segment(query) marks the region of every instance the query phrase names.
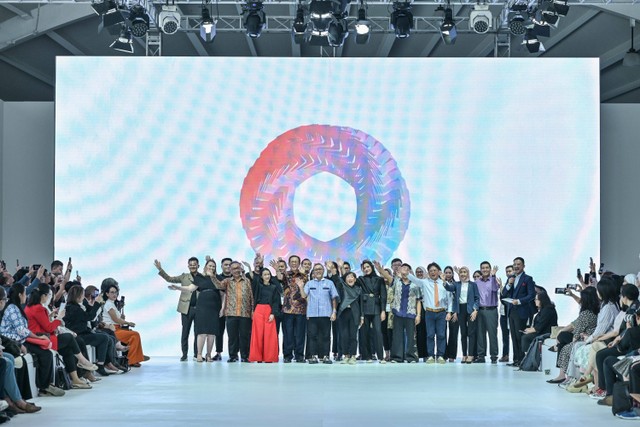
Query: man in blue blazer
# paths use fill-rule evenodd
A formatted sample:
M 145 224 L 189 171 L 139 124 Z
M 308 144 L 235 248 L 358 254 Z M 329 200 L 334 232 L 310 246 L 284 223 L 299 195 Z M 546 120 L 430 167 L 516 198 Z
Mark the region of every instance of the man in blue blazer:
M 507 304 L 507 314 L 509 321 L 510 331 L 513 349 L 513 363 L 507 366 L 518 366 L 524 355 L 524 349 L 521 348 L 521 342 L 522 332 L 527 326 L 528 321 L 534 312 L 535 286 L 535 282 L 531 276 L 527 275 L 524 271 L 525 263 L 523 257 L 516 257 L 513 263 L 514 273 L 516 276 L 512 286 L 509 282 L 502 291 L 502 298 L 513 298 L 512 304 Z

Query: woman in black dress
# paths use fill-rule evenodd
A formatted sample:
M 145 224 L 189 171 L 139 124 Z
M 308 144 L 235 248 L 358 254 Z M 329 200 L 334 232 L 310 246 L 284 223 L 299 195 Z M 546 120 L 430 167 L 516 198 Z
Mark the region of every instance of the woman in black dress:
M 212 279 L 216 273 L 216 264 L 213 259 L 209 259 L 204 266 L 204 275 L 197 273 L 193 276 L 193 283 L 186 287 L 174 285 L 170 285 L 168 289 L 179 290 L 198 290 L 198 295 L 196 304 L 195 325 L 195 332 L 197 336 L 197 362 L 203 362 L 202 353 L 204 347 L 205 341 L 207 346 L 206 357 L 206 362 L 212 362 L 211 354 L 215 340 L 215 336 L 219 334 L 219 319 L 222 306 L 222 302 L 219 290 L 215 285 Z

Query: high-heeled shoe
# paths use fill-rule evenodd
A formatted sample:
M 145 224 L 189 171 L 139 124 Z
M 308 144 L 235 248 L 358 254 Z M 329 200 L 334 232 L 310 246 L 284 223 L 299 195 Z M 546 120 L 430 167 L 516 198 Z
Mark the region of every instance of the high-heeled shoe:
M 196 360 L 198 363 L 202 363 L 204 361 L 201 355 L 198 355 Z
M 211 356 L 210 355 L 206 355 L 206 362 L 213 362 L 213 360 Z

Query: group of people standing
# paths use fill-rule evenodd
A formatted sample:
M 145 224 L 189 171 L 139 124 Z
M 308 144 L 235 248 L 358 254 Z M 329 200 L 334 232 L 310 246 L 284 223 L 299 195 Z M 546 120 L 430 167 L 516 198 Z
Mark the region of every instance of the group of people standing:
M 353 365 L 357 359 L 368 362 L 414 363 L 422 356 L 426 363 L 443 363 L 456 360 L 458 335 L 461 339 L 463 363 L 484 363 L 488 349 L 492 363 L 498 363 L 498 325 L 507 318 L 511 337 L 515 366 L 522 360 L 530 337 L 522 337 L 537 332 L 530 321 L 538 310 L 536 294 L 542 292 L 524 271 L 524 260 L 519 257 L 506 269 L 507 277 L 505 284 L 496 275 L 498 269 L 485 260 L 471 278 L 469 267 L 446 267 L 444 272 L 436 262 L 415 270 L 398 258 L 392 260 L 390 270 L 378 262 L 366 260 L 360 264 L 360 277 L 350 270 L 352 265 L 339 259 L 315 264 L 296 255 L 271 261 L 266 269 L 263 255 L 257 254 L 252 265 L 226 258 L 221 261 L 222 271 L 218 274 L 215 261 L 207 256 L 203 273 L 199 272 L 199 260 L 195 257 L 188 259 L 189 272 L 176 276 L 167 275 L 159 261 L 154 262 L 160 276 L 170 284 L 169 289 L 180 291 L 178 309 L 182 318 L 182 361 L 188 360 L 188 340 L 192 323 L 195 327 L 194 355 L 199 362 L 221 360 L 223 334 L 226 326 L 229 349 L 229 362 L 277 362 L 279 358 L 278 332 L 282 329 L 282 354 L 284 362 L 332 363 L 332 358 Z M 500 300 L 504 302 L 504 316 L 499 315 Z M 508 361 L 508 344 L 506 355 L 503 347 L 503 361 Z M 215 342 L 216 354 L 212 354 Z

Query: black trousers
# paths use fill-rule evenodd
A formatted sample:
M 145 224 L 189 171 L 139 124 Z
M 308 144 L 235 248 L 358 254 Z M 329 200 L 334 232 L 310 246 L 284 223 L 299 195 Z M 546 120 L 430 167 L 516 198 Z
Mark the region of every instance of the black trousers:
M 229 351 L 229 358 L 237 358 L 239 351 L 241 358 L 245 359 L 249 358 L 250 345 L 252 322 L 250 318 L 235 316 L 228 316 L 226 317 Z
M 392 330 L 388 328 L 388 324 L 389 312 L 387 312 L 386 315 L 385 319 L 381 324 L 382 333 L 383 341 L 383 347 L 385 351 L 390 351 L 391 347 L 391 338 Z
M 74 337 L 69 333 L 64 333 L 57 336 L 58 342 L 58 353 L 62 356 L 65 366 L 65 370 L 69 373 L 75 372 L 77 369 L 77 359 L 74 355 L 81 352 L 78 343 Z
M 622 379 L 612 366 L 619 361 L 618 360 L 617 356 L 609 356 L 604 359 L 603 363 L 603 367 L 602 371 L 604 375 L 605 381 L 604 383 L 599 383 L 599 387 L 606 390 L 606 395 L 609 396 L 613 395 L 614 382 L 618 381 L 622 381 Z M 600 376 L 600 370 L 599 373 Z
M 477 321 L 472 321 L 467 311 L 467 304 L 460 304 L 460 313 L 458 313 L 458 321 L 461 340 L 462 354 L 464 357 L 471 356 L 475 356 L 477 353 L 476 330 Z
M 417 362 L 418 358 L 415 340 L 416 334 L 415 319 L 396 316 L 394 316 L 393 323 L 393 335 L 391 353 L 391 360 L 398 362 L 402 362 L 406 360 L 408 362 Z
M 109 351 L 111 343 L 110 339 L 107 335 L 95 333 L 88 333 L 81 335 L 83 340 L 86 345 L 90 345 L 96 348 L 96 362 L 99 364 L 104 364 L 107 360 L 107 355 Z
M 378 360 L 382 360 L 384 358 L 382 334 L 382 323 L 380 318 L 380 314 L 364 315 L 364 323 L 362 327 L 361 326 L 363 343 L 361 350 L 361 355 L 363 360 L 370 360 L 372 357 L 372 348 L 374 350 Z
M 222 353 L 223 351 L 223 338 L 225 330 L 226 321 L 227 317 L 223 316 L 219 318 L 219 333 L 220 334 L 215 337 L 215 341 L 216 353 Z M 229 343 L 231 341 L 230 337 L 229 339 Z
M 52 382 L 53 376 L 53 353 L 49 350 L 44 350 L 39 346 L 25 341 L 24 345 L 30 354 L 31 353 L 35 356 L 34 364 L 36 368 L 36 384 L 39 390 L 43 390 L 49 387 Z
M 428 356 L 427 347 L 427 340 L 426 319 L 425 310 L 422 310 L 420 323 L 414 326 L 415 328 L 416 338 L 417 354 L 418 358 L 425 358 Z M 394 319 L 395 322 L 395 316 Z
M 341 339 L 340 344 L 340 350 L 343 355 L 355 356 L 357 349 L 357 344 L 358 324 L 355 323 L 354 317 L 350 308 L 346 308 L 340 315 L 338 322 L 333 322 L 333 324 L 338 324 L 340 331 L 340 335 Z
M 329 355 L 330 345 L 330 340 L 331 322 L 329 317 L 310 317 L 307 322 L 308 336 L 309 340 L 308 344 L 308 348 L 310 356 L 317 356 L 321 358 Z
M 448 326 L 447 344 L 446 345 L 444 356 L 445 359 L 456 359 L 458 350 L 458 335 L 460 327 L 460 320 L 459 315 L 456 321 L 451 320 L 447 322 Z M 466 312 L 466 306 L 465 308 L 465 314 Z
M 107 352 L 105 358 L 105 363 L 112 363 L 116 362 L 117 358 L 117 354 L 115 348 L 117 341 L 117 339 L 114 332 L 110 330 L 97 328 L 95 331 L 96 334 L 104 335 L 108 338 L 107 345 Z
M 631 366 L 629 371 L 630 393 L 640 393 L 640 364 L 635 364 Z
M 342 348 L 340 344 L 340 328 L 337 321 L 335 321 L 331 323 L 332 346 L 331 349 L 332 353 L 340 355 L 344 353 L 342 353 Z
M 526 329 L 527 319 L 522 319 L 518 314 L 517 310 L 512 308 L 510 311 L 509 320 L 510 333 L 512 341 L 513 353 L 513 358 L 514 362 L 522 361 L 524 355 L 524 351 L 521 346 L 522 334 L 520 331 Z
M 182 354 L 185 358 L 188 354 L 188 342 L 190 333 L 193 327 L 194 332 L 193 335 L 194 340 L 193 343 L 193 353 L 195 357 L 197 354 L 197 338 L 195 332 L 195 306 L 190 306 L 188 310 L 187 314 L 181 314 L 182 331 L 181 336 L 181 346 Z
M 293 359 L 294 357 L 299 360 L 304 360 L 305 342 L 307 322 L 306 315 L 302 314 L 283 314 L 282 324 L 283 336 L 283 355 L 285 359 Z
M 619 356 L 625 355 L 619 351 L 615 346 L 611 348 L 604 348 L 597 352 L 595 360 L 598 374 L 598 384 L 601 389 L 604 389 L 606 378 L 605 380 L 604 364 L 605 360 L 609 357 L 613 357 L 617 358 Z
M 507 315 L 500 315 L 500 326 L 502 337 L 502 357 L 509 357 L 510 340 L 509 329 L 509 323 Z

